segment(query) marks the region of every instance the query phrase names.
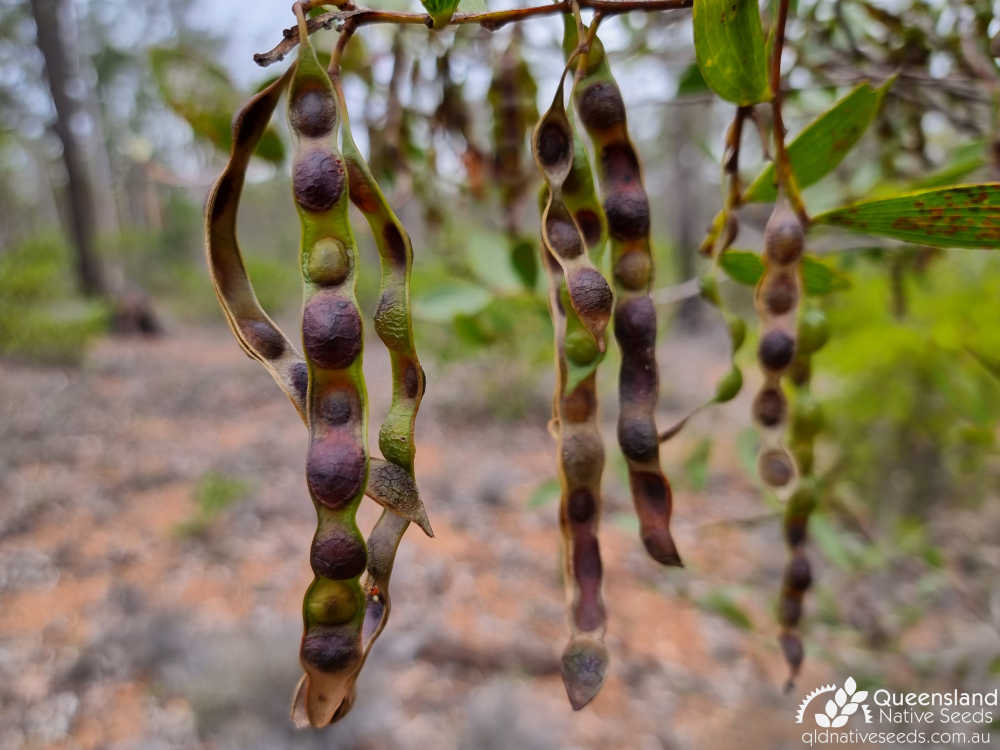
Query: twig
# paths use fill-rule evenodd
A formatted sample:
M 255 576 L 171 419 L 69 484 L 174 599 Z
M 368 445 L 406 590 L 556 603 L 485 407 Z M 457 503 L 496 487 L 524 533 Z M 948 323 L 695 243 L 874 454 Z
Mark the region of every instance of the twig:
M 785 146 L 785 131 L 782 114 L 781 69 L 781 60 L 785 37 L 785 30 L 790 0 L 780 0 L 774 32 L 774 46 L 770 74 L 770 80 L 772 95 L 773 124 L 775 145 L 775 164 L 779 185 L 784 191 L 803 224 L 808 226 L 809 218 L 792 170 Z
M 308 19 L 306 26 L 308 35 L 323 29 L 337 27 L 349 20 L 356 26 L 383 23 L 421 25 L 431 28 L 432 22 L 428 14 L 357 8 L 346 2 L 340 9 Z M 571 6 L 569 0 L 561 0 L 552 4 L 480 13 L 456 13 L 446 26 L 472 24 L 493 31 L 511 22 L 517 22 L 531 17 L 571 12 Z M 694 0 L 579 0 L 579 8 L 588 8 L 607 16 L 636 11 L 652 12 L 690 8 Z M 283 39 L 268 52 L 254 54 L 254 60 L 259 66 L 265 67 L 283 59 L 299 42 L 299 32 L 297 27 L 291 27 L 283 30 Z

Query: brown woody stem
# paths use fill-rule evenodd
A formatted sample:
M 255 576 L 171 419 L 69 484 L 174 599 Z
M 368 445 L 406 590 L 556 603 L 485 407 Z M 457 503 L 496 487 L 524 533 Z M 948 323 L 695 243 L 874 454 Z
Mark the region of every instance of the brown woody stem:
M 422 25 L 431 28 L 432 22 L 428 14 L 358 8 L 346 1 L 337 10 L 307 19 L 307 30 L 310 35 L 322 29 L 329 29 L 350 20 L 354 26 L 384 23 Z M 561 1 L 546 5 L 479 13 L 456 13 L 446 26 L 474 24 L 492 31 L 512 22 L 517 22 L 531 17 L 572 12 L 572 6 L 568 0 Z M 577 0 L 581 9 L 588 8 L 608 16 L 634 11 L 652 12 L 690 8 L 694 0 Z M 254 62 L 263 67 L 278 62 L 299 43 L 299 33 L 296 26 L 283 30 L 283 39 L 268 52 L 254 54 Z M 304 8 L 334 3 L 302 3 Z

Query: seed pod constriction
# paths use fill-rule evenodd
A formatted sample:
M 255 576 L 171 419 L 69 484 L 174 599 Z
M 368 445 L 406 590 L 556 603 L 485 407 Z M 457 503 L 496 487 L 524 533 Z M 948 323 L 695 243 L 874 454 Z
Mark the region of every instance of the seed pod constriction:
M 665 565 L 682 565 L 669 528 L 673 497 L 659 460 L 659 437 L 654 416 L 660 384 L 655 356 L 656 314 L 649 292 L 654 272 L 649 242 L 649 203 L 643 186 L 638 157 L 628 133 L 624 103 L 609 67 L 600 40 L 594 37 L 582 59 L 573 94 L 578 116 L 589 135 L 596 153 L 596 168 L 610 239 L 612 269 L 615 283 L 614 330 L 622 355 L 619 383 L 618 441 L 628 463 L 632 496 L 640 524 L 640 535 L 649 555 Z M 565 18 L 564 53 L 568 58 L 580 42 L 575 20 L 568 14 Z

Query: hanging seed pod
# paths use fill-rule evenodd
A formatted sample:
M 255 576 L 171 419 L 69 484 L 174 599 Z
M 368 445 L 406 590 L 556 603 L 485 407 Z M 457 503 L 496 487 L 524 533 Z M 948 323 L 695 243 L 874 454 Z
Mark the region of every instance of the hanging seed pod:
M 580 63 L 573 94 L 576 110 L 593 143 L 596 154 L 596 169 L 610 237 L 611 261 L 615 284 L 614 330 L 622 355 L 619 383 L 618 441 L 628 463 L 632 496 L 640 524 L 640 535 L 649 554 L 664 565 L 682 565 L 669 528 L 673 497 L 659 460 L 659 436 L 654 416 L 660 386 L 655 356 L 656 314 L 649 292 L 654 271 L 649 243 L 649 208 L 637 155 L 628 134 L 624 102 L 608 66 L 600 40 L 594 37 Z M 568 58 L 580 42 L 574 17 L 565 15 L 564 52 Z
M 787 421 L 787 400 L 781 385 L 782 376 L 789 371 L 796 354 L 796 316 L 802 291 L 801 270 L 799 264 L 804 245 L 804 229 L 798 216 L 782 201 L 775 206 L 764 232 L 764 271 L 755 291 L 755 304 L 761 324 L 762 333 L 757 352 L 765 380 L 753 402 L 753 416 L 762 435 L 762 446 L 758 461 L 758 472 L 765 484 L 786 499 L 794 493 L 797 475 L 796 462 L 784 444 L 783 438 Z
M 596 370 L 603 356 L 599 347 L 590 344 L 590 335 L 573 308 L 560 264 L 543 242 L 541 250 L 549 281 L 549 303 L 555 336 L 556 384 L 553 407 L 553 430 L 556 437 L 561 492 L 560 523 L 564 580 L 569 608 L 570 639 L 562 654 L 562 677 L 572 707 L 578 711 L 593 699 L 603 684 L 608 664 L 608 652 L 603 642 L 606 623 L 606 612 L 601 591 L 602 565 L 597 534 L 601 508 L 601 480 L 604 458 L 597 411 Z M 543 188 L 542 205 L 550 205 L 547 188 Z
M 302 10 L 298 9 L 301 41 L 289 98 L 289 120 L 295 143 L 291 188 L 302 227 L 300 265 L 304 278 L 302 333 L 308 372 L 306 411 L 310 437 L 306 468 L 307 484 L 319 519 L 310 560 L 316 577 L 306 593 L 303 607 L 304 633 L 299 656 L 306 675 L 299 694 L 304 714 L 311 726 L 328 725 L 347 696 L 363 657 L 361 629 L 365 614 L 365 597 L 358 582 L 367 565 L 366 545 L 354 518 L 368 479 L 367 430 L 367 400 L 362 371 L 363 326 L 355 295 L 358 253 L 348 218 L 348 175 L 337 141 L 339 119 L 333 86 L 309 42 Z
M 817 307 L 810 307 L 800 316 L 797 332 L 798 345 L 792 372 L 806 373 L 804 377 L 795 381 L 796 395 L 791 417 L 790 443 L 800 474 L 799 486 L 791 497 L 785 510 L 784 529 L 789 555 L 779 600 L 778 618 L 782 629 L 778 639 L 790 669 L 786 687 L 790 689 L 801 667 L 804 651 L 799 630 L 804 596 L 813 581 L 813 575 L 805 547 L 809 517 L 816 504 L 817 484 L 813 476 L 813 449 L 815 438 L 822 430 L 824 421 L 821 407 L 810 392 L 811 359 L 813 354 L 824 346 L 829 336 L 825 314 Z
M 236 212 L 248 162 L 277 104 L 279 96 L 290 80 L 294 69 L 290 69 L 284 75 L 251 99 L 240 111 L 234 120 L 233 153 L 224 171 L 213 187 L 206 202 L 206 252 L 210 273 L 224 313 L 241 347 L 253 358 L 262 363 L 293 404 L 305 423 L 308 375 L 306 362 L 290 341 L 271 323 L 275 335 L 249 337 L 243 331 L 255 329 L 250 323 L 269 320 L 257 301 L 245 269 L 236 237 Z M 400 527 L 396 520 L 417 523 L 430 535 L 429 521 L 411 477 L 399 466 L 373 458 L 366 493 L 387 510 L 376 525 L 369 539 L 368 573 L 376 577 L 382 590 L 386 590 L 392 561 L 384 556 L 394 554 L 405 526 Z M 325 404 L 327 421 L 341 422 L 349 418 L 349 405 L 346 399 L 332 399 Z M 278 348 L 275 342 L 279 339 L 285 343 L 279 358 L 268 357 Z M 317 565 L 323 565 L 323 556 L 317 556 Z
M 428 536 L 433 536 L 414 478 L 414 425 L 425 385 L 425 376 L 416 354 L 410 310 L 410 282 L 413 252 L 410 237 L 389 204 L 353 138 L 339 77 L 333 81 L 342 118 L 341 147 L 347 169 L 350 199 L 364 215 L 374 235 L 381 262 L 381 291 L 374 318 L 375 330 L 389 351 L 392 371 L 392 399 L 388 413 L 379 430 L 379 445 L 386 462 L 373 459 L 368 494 L 386 508 L 369 537 L 367 571 L 362 583 L 365 600 L 365 616 L 362 629 L 363 657 L 358 673 L 375 640 L 384 628 L 390 612 L 389 583 L 395 552 L 409 521 L 417 522 Z M 349 706 L 337 716 L 346 715 Z
M 565 69 L 551 106 L 539 121 L 532 135 L 532 150 L 536 161 L 546 180 L 549 189 L 547 203 L 542 213 L 542 238 L 547 249 L 558 262 L 563 272 L 572 307 L 596 343 L 599 350 L 603 352 L 605 346 L 603 334 L 610 319 L 613 297 L 610 287 L 587 253 L 585 237 L 573 214 L 562 199 L 562 187 L 572 171 L 575 151 L 573 130 L 564 106 Z
M 305 368 L 300 355 L 292 343 L 263 310 L 255 294 L 244 265 L 236 234 L 237 210 L 247 167 L 254 149 L 268 125 L 279 98 L 291 79 L 292 74 L 290 70 L 253 97 L 237 114 L 233 124 L 232 152 L 229 161 L 209 193 L 205 213 L 206 255 L 211 278 L 223 312 L 236 339 L 247 355 L 261 363 L 290 399 L 304 419 Z
M 526 237 L 521 227 L 520 211 L 526 192 L 532 181 L 533 174 L 525 145 L 527 137 L 538 118 L 536 102 L 537 85 L 521 54 L 521 40 L 520 27 L 516 27 L 510 43 L 498 60 L 488 93 L 488 99 L 492 113 L 492 149 L 491 170 L 494 182 L 498 185 L 504 225 L 508 238 L 511 265 L 526 288 L 534 289 L 538 274 L 538 264 L 535 242 L 530 236 Z

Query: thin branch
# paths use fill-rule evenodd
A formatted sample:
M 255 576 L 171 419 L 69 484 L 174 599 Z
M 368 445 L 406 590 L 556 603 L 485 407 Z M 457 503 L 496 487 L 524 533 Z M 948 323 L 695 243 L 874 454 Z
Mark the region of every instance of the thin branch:
M 433 22 L 428 14 L 357 8 L 346 2 L 340 9 L 307 19 L 307 33 L 312 34 L 322 29 L 338 28 L 349 19 L 356 26 L 383 23 L 422 25 L 430 29 Z M 570 0 L 561 0 L 547 5 L 479 13 L 456 13 L 447 25 L 478 25 L 490 31 L 494 31 L 511 22 L 518 22 L 531 17 L 571 12 Z M 607 16 L 636 11 L 652 12 L 690 8 L 694 0 L 579 0 L 579 8 L 588 8 Z M 279 61 L 299 43 L 298 27 L 291 27 L 283 30 L 283 39 L 268 52 L 254 54 L 254 60 L 259 66 L 265 67 Z
M 779 186 L 783 189 L 803 224 L 808 225 L 809 219 L 791 167 L 785 146 L 785 130 L 782 113 L 781 61 L 785 37 L 785 30 L 789 7 L 789 0 L 780 0 L 774 32 L 774 46 L 770 72 L 770 81 L 772 93 L 773 126 L 775 145 L 775 163 Z

